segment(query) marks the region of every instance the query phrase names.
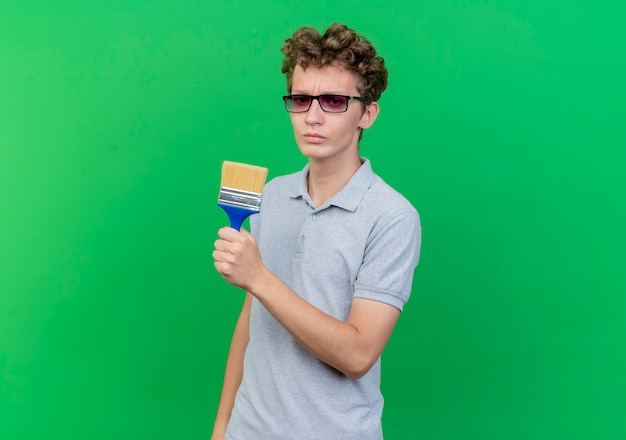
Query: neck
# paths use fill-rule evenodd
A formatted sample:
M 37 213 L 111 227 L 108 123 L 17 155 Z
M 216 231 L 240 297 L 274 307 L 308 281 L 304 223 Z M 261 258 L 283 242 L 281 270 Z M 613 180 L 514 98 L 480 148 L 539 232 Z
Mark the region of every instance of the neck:
M 361 165 L 360 157 L 357 154 L 354 158 L 348 161 L 327 161 L 331 163 L 320 162 L 312 160 L 309 161 L 309 173 L 307 178 L 309 195 L 315 206 L 320 207 L 345 187 L 348 182 Z

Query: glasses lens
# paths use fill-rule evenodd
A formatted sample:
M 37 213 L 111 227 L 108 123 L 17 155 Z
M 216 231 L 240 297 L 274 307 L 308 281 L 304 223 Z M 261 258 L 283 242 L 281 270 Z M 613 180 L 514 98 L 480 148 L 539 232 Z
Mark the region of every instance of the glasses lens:
M 348 102 L 348 97 L 339 95 L 321 95 L 319 99 L 320 104 L 323 110 L 330 112 L 344 112 L 347 110 Z
M 287 99 L 287 109 L 292 112 L 304 112 L 308 110 L 311 104 L 311 97 L 306 95 L 293 95 Z

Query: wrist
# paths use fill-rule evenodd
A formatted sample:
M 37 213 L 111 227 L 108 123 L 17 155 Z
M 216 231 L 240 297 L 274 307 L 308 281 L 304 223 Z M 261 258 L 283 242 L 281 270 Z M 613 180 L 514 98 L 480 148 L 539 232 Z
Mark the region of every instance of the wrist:
M 248 290 L 251 294 L 261 301 L 263 301 L 275 288 L 276 281 L 278 281 L 278 279 L 271 271 L 265 268 L 261 274 L 250 287 Z
M 213 430 L 211 438 L 213 440 L 219 440 L 224 439 L 227 425 L 227 422 L 223 422 L 217 421 L 214 424 Z

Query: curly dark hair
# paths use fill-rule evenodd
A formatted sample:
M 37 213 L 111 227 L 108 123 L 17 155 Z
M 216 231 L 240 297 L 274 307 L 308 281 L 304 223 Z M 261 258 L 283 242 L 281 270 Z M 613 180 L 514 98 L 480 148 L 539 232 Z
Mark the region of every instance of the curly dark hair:
M 343 24 L 335 23 L 328 27 L 322 36 L 314 28 L 305 26 L 298 29 L 293 33 L 292 37 L 286 40 L 281 51 L 284 56 L 281 72 L 286 74 L 288 93 L 291 93 L 293 74 L 296 65 L 300 65 L 304 69 L 310 66 L 320 68 L 332 65 L 338 65 L 347 70 L 356 73 L 359 78 L 357 89 L 367 104 L 378 100 L 387 86 L 388 80 L 388 73 L 382 57 L 378 56 L 376 50 L 368 40 Z

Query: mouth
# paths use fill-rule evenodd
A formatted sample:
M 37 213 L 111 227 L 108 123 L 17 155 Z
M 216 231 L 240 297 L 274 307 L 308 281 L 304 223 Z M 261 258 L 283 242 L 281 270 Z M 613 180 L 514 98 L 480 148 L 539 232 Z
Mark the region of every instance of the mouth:
M 322 136 L 318 134 L 314 133 L 307 133 L 303 135 L 303 136 L 306 141 L 310 143 L 319 143 L 323 142 L 325 138 Z

